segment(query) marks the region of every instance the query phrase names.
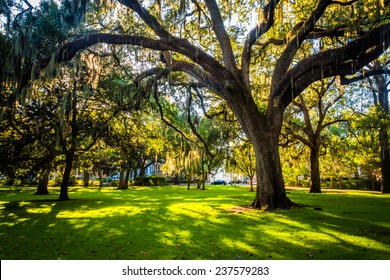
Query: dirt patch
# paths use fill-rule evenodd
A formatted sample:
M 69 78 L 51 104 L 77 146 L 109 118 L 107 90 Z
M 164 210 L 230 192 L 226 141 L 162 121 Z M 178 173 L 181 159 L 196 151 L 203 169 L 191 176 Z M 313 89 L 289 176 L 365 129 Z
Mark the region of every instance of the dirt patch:
M 246 212 L 259 211 L 259 209 L 255 209 L 251 207 L 247 206 L 237 206 L 227 209 L 228 212 L 232 212 L 236 214 L 241 214 Z

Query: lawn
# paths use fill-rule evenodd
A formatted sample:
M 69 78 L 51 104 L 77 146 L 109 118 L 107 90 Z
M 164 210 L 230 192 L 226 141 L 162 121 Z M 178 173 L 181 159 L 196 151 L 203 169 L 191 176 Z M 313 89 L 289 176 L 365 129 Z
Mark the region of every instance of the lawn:
M 255 194 L 248 191 L 248 187 L 210 186 L 205 191 L 193 190 L 189 191 L 184 187 L 137 187 L 123 191 L 112 188 L 70 188 L 70 195 L 72 200 L 64 202 L 55 201 L 58 197 L 57 189 L 51 189 L 51 195 L 43 196 L 33 196 L 35 189 L 20 187 L 0 187 L 0 259 L 187 259 L 336 259 L 390 259 L 390 196 L 377 193 L 360 191 L 337 192 L 329 190 L 321 194 L 309 194 L 307 190 L 288 190 L 289 197 L 295 202 L 306 205 L 306 207 L 268 212 L 249 210 L 238 206 L 248 204 L 253 198 Z

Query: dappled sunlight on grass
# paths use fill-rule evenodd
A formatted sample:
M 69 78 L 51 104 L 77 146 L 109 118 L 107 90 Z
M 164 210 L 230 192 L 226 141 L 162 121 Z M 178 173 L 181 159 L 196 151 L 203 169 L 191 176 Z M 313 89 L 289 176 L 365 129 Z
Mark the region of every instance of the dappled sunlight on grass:
M 5 204 L 9 203 L 7 202 L 9 201 L 0 201 L 0 211 L 4 209 L 5 209 Z
M 305 204 L 307 207 L 267 212 L 249 209 L 241 206 L 247 204 L 253 199 L 254 193 L 249 193 L 246 188 L 225 186 L 219 187 L 210 186 L 207 191 L 192 190 L 187 192 L 186 187 L 147 187 L 118 190 L 114 188 L 72 188 L 70 194 L 72 200 L 63 202 L 56 201 L 54 195 L 40 197 L 32 196 L 33 191 L 27 188 L 9 189 L 1 188 L 0 215 L 1 230 L 0 235 L 0 256 L 5 259 L 271 259 L 390 259 L 390 217 L 382 214 L 390 212 L 390 196 L 359 193 L 355 196 L 353 191 L 346 194 L 339 192 L 312 195 L 304 191 L 289 191 L 289 195 L 294 202 Z M 321 207 L 324 211 L 315 211 L 313 207 Z
M 295 220 L 293 220 L 283 217 L 282 217 L 277 216 L 273 218 L 273 221 L 279 223 L 283 224 L 284 226 L 281 227 L 286 228 L 284 227 L 288 225 L 288 226 L 296 228 L 302 230 L 310 230 L 312 229 L 310 225 L 299 222 Z
M 223 218 L 219 217 L 220 211 L 210 206 L 206 203 L 197 203 L 180 203 L 172 204 L 166 208 L 171 212 L 170 214 L 174 217 L 178 215 L 184 215 L 189 218 L 201 220 L 207 220 L 214 223 L 223 224 L 227 222 Z
M 14 215 L 15 220 L 14 218 L 12 222 L 4 222 L 0 223 L 0 226 L 7 226 L 11 227 L 17 225 L 17 224 L 25 222 L 30 220 L 30 218 L 18 218 L 15 216 Z
M 247 253 L 256 254 L 257 254 L 256 248 L 253 246 L 249 245 L 246 243 L 242 241 L 228 238 L 223 238 L 221 241 L 223 244 L 237 251 L 243 251 Z
M 356 235 L 351 235 L 345 234 L 339 231 L 332 230 L 328 228 L 322 228 L 321 230 L 323 233 L 328 235 L 339 241 L 346 243 L 350 243 L 352 245 L 361 247 L 367 249 L 373 249 L 377 250 L 390 251 L 390 246 L 387 244 L 385 244 L 374 239 Z
M 161 232 L 161 236 L 159 240 L 162 244 L 166 244 L 167 245 L 180 247 L 184 245 L 188 245 L 191 244 L 192 240 L 192 233 L 188 230 L 179 230 L 171 231 L 173 230 L 169 231 L 165 231 Z
M 38 207 L 30 208 L 26 209 L 27 214 L 28 213 L 35 214 L 47 214 L 51 212 L 53 207 L 56 204 L 52 203 L 54 204 L 46 205 L 48 204 L 43 204 Z
M 269 228 L 265 228 L 263 232 L 274 239 L 275 239 L 275 242 L 289 243 L 300 248 L 305 248 L 306 250 L 310 249 L 314 249 L 315 244 L 319 242 L 322 244 L 326 243 L 328 244 L 334 242 L 336 243 L 338 241 L 336 239 L 328 235 L 321 232 L 311 231 L 310 232 L 303 230 L 295 229 L 297 228 L 291 229 L 287 228 L 283 230 L 281 226 L 278 231 L 273 227 Z
M 59 212 L 56 216 L 56 218 L 63 218 L 67 219 L 70 218 L 74 219 L 77 218 L 81 219 L 86 218 L 103 218 L 121 216 L 128 216 L 128 217 L 136 215 L 145 210 L 139 207 L 129 206 L 116 206 L 114 207 L 104 207 L 97 209 L 91 209 L 85 208 L 87 209 L 73 210 L 63 210 Z
M 78 219 L 69 219 L 66 221 L 76 229 L 79 229 L 87 227 L 90 225 L 90 219 L 82 219 L 76 218 Z

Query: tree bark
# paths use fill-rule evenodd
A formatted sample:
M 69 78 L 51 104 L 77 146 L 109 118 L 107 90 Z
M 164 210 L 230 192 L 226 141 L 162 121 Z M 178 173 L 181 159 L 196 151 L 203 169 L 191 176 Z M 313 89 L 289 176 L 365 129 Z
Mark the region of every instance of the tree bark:
M 381 155 L 381 164 L 382 184 L 381 189 L 382 193 L 390 193 L 390 155 L 389 146 L 388 127 L 385 125 L 381 125 L 379 132 L 380 147 Z M 376 79 L 378 90 L 379 104 L 381 108 L 381 112 L 379 117 L 381 121 L 385 122 L 389 115 L 389 93 L 387 84 L 386 79 L 384 75 L 379 75 L 375 77 Z
M 88 187 L 89 185 L 89 173 L 86 171 L 84 171 L 83 174 L 83 185 L 84 187 Z
M 278 148 L 278 141 L 276 136 L 264 135 L 263 139 L 259 137 L 251 141 L 256 152 L 257 168 L 257 182 L 256 195 L 254 201 L 249 205 L 252 207 L 267 210 L 281 208 L 289 208 L 295 205 L 286 195 L 282 173 Z
M 286 195 L 279 153 L 279 137 L 282 125 L 283 115 L 283 110 L 278 110 L 266 113 L 260 112 L 250 93 L 243 89 L 241 94 L 242 98 L 235 98 L 236 94 L 233 95 L 233 100 L 227 99 L 228 104 L 236 116 L 246 134 L 254 147 L 256 160 L 256 166 L 257 182 L 255 199 L 249 206 L 256 208 L 267 210 L 281 208 L 289 208 L 295 205 Z
M 192 173 L 188 173 L 186 174 L 187 184 L 187 190 L 190 190 L 192 175 Z
M 70 200 L 69 196 L 68 195 L 68 189 L 70 178 L 71 173 L 73 164 L 74 156 L 75 155 L 74 151 L 69 151 L 71 152 L 66 153 L 65 166 L 63 177 L 60 189 L 60 193 L 59 200 L 62 201 Z
M 125 178 L 124 179 L 124 183 L 125 189 L 128 189 L 129 187 L 129 182 L 131 170 L 131 168 L 129 168 L 126 172 Z
M 104 171 L 100 170 L 98 172 L 99 176 L 98 174 L 99 178 L 99 188 L 102 188 L 103 186 L 103 172 Z
M 125 172 L 122 168 L 120 171 L 120 177 L 119 182 L 118 189 L 126 189 L 124 177 L 124 172 Z
M 343 185 L 342 183 L 342 179 L 341 176 L 338 175 L 337 178 L 339 186 L 339 189 L 342 189 Z
M 254 192 L 253 180 L 254 176 L 250 177 L 250 192 Z
M 47 168 L 46 168 L 40 176 L 38 183 L 37 190 L 34 194 L 35 195 L 45 195 L 49 194 L 48 189 L 49 176 L 50 174 L 51 168 L 49 167 Z
M 311 148 L 310 153 L 311 172 L 310 189 L 310 193 L 321 193 L 320 177 L 319 158 L 319 150 L 316 148 Z
M 142 159 L 140 163 L 139 169 L 139 173 L 138 180 L 140 180 L 142 183 L 143 178 L 145 178 L 146 174 L 146 164 L 145 160 Z
M 174 183 L 175 185 L 179 185 L 180 183 L 179 176 L 180 175 L 176 173 L 174 177 Z
M 389 141 L 387 129 L 388 128 L 381 128 L 380 133 L 381 158 L 381 164 L 382 180 L 382 184 L 381 189 L 382 193 L 390 193 L 390 162 Z

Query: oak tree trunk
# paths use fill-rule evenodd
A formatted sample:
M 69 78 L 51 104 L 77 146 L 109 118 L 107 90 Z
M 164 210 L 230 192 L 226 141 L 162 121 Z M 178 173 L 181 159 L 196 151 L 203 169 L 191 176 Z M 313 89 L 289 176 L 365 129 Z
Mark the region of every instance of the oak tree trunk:
M 98 173 L 99 179 L 99 188 L 102 188 L 103 186 L 103 171 L 101 170 L 100 169 Z
M 242 93 L 247 98 L 234 98 L 231 100 L 227 100 L 230 107 L 234 113 L 252 144 L 254 148 L 256 160 L 256 171 L 257 181 L 255 198 L 249 206 L 255 208 L 267 210 L 281 208 L 289 208 L 295 205 L 286 195 L 281 166 L 278 143 L 282 125 L 283 115 L 283 111 L 275 111 L 269 114 L 260 112 L 252 97 L 248 94 Z
M 38 195 L 45 195 L 49 194 L 48 189 L 49 176 L 50 174 L 51 168 L 49 167 L 45 169 L 39 178 L 37 189 L 37 191 L 33 194 Z
M 84 173 L 83 171 L 83 185 L 84 187 L 88 187 L 89 185 L 89 173 L 85 171 Z
M 390 193 L 390 153 L 389 148 L 388 125 L 382 125 L 379 130 L 380 150 L 381 167 L 382 183 L 381 189 L 382 193 Z M 379 120 L 385 124 L 388 118 L 390 113 L 389 108 L 389 94 L 387 80 L 385 76 L 380 74 L 375 76 L 377 95 L 376 95 L 374 90 L 374 101 L 375 105 L 380 107 Z
M 278 140 L 277 136 L 265 135 L 261 138 L 251 139 L 254 146 L 257 163 L 257 182 L 256 195 L 254 201 L 249 205 L 252 207 L 267 210 L 281 208 L 291 208 L 294 204 L 286 195 L 282 173 L 278 148 Z
M 125 178 L 124 179 L 124 183 L 125 189 L 128 189 L 129 187 L 129 183 L 131 171 L 131 168 L 129 168 L 126 172 Z
M 174 185 L 179 185 L 180 183 L 179 174 L 176 173 L 174 177 Z
M 342 189 L 343 185 L 342 183 L 342 179 L 341 176 L 338 175 L 337 178 L 339 186 L 339 189 Z
M 73 151 L 69 151 L 71 152 L 66 153 L 65 166 L 61 185 L 60 189 L 60 193 L 59 200 L 62 201 L 69 200 L 68 191 L 69 184 L 71 172 L 72 170 L 73 162 L 75 154 Z
M 120 171 L 119 182 L 118 189 L 126 189 L 124 177 L 125 177 L 124 174 L 125 171 L 122 168 Z
M 390 160 L 389 141 L 387 129 L 388 128 L 382 128 L 380 132 L 380 136 L 381 156 L 381 161 L 382 181 L 382 185 L 381 189 L 382 193 L 390 193 Z
M 310 189 L 310 193 L 321 193 L 320 177 L 319 158 L 319 150 L 315 148 L 311 148 L 310 153 L 311 172 Z
M 255 177 L 251 176 L 253 177 L 250 177 L 250 192 L 254 192 L 253 179 Z

